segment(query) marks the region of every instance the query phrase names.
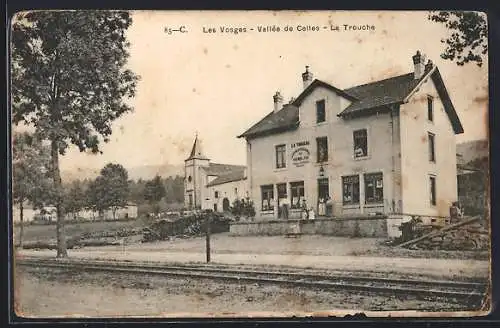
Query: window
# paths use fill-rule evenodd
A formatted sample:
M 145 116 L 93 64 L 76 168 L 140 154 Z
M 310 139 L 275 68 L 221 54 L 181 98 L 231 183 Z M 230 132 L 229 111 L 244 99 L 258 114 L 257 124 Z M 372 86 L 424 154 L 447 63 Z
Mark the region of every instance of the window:
M 383 173 L 372 173 L 364 175 L 365 189 L 365 203 L 369 204 L 370 203 L 383 203 Z
M 236 196 L 237 194 L 238 196 L 238 190 L 237 186 L 234 190 Z
M 273 185 L 264 185 L 266 186 L 261 186 L 262 202 L 262 210 L 265 211 L 274 210 L 274 194 Z
M 215 191 L 215 195 L 214 195 L 216 199 L 219 198 L 219 192 L 217 191 Z
M 316 139 L 317 143 L 317 162 L 319 163 L 328 161 L 328 142 L 327 137 L 321 137 Z
M 191 182 L 192 181 L 192 177 L 190 175 L 188 178 L 188 182 Z
M 435 152 L 435 135 L 431 133 L 428 133 L 428 137 L 429 155 L 429 161 L 434 162 L 436 161 Z
M 279 183 L 281 184 L 277 184 L 277 188 L 278 198 L 277 196 L 278 201 L 282 199 L 287 198 L 287 188 L 286 183 Z
M 279 145 L 277 146 L 276 147 L 276 168 L 285 168 L 286 166 L 286 146 L 284 145 Z
M 325 100 L 321 100 L 316 102 L 316 122 L 318 123 L 325 122 L 326 118 L 325 104 Z
M 436 177 L 434 176 L 430 176 L 429 180 L 430 182 L 430 204 L 434 206 L 436 205 Z
M 433 103 L 433 97 L 431 96 L 427 96 L 427 102 L 428 116 L 428 120 L 432 122 L 433 122 L 433 116 L 434 112 Z
M 190 194 L 188 196 L 189 202 L 188 200 L 189 206 L 190 207 L 192 207 L 193 203 L 193 196 L 194 195 Z
M 353 132 L 354 146 L 354 156 L 355 158 L 359 158 L 366 157 L 368 154 L 367 129 L 363 129 L 361 130 L 357 130 Z
M 291 198 L 292 196 L 291 207 L 292 209 L 296 209 L 300 208 L 303 202 L 305 194 L 304 193 L 304 183 L 305 182 L 302 181 L 298 182 L 294 182 L 290 183 L 291 189 Z
M 342 177 L 343 189 L 343 204 L 346 205 L 355 204 L 359 204 L 359 177 L 358 175 L 354 175 L 352 176 L 348 176 Z

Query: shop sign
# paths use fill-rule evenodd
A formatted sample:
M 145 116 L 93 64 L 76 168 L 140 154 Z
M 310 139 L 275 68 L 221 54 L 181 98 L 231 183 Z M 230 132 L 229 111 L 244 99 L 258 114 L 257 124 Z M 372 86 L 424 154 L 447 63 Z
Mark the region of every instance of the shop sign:
M 309 162 L 310 153 L 308 149 L 303 147 L 296 149 L 292 154 L 292 162 L 295 166 L 299 167 L 304 165 L 304 164 Z

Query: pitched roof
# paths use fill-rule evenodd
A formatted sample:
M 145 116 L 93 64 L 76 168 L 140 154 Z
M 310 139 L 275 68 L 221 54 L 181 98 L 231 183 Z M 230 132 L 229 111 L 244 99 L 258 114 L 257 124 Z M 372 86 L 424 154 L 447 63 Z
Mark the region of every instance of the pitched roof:
M 238 137 L 249 137 L 260 136 L 271 133 L 274 133 L 291 130 L 298 126 L 299 110 L 297 106 L 290 104 L 286 104 L 283 108 L 276 113 L 272 112 L 267 115 L 261 120 L 255 124 L 250 128 Z
M 202 167 L 202 169 L 208 174 L 206 175 L 219 176 L 229 174 L 236 171 L 243 171 L 247 167 L 240 165 L 222 164 L 214 163 L 210 163 L 208 167 Z
M 425 74 L 419 79 L 414 79 L 414 73 L 409 73 L 407 74 L 401 75 L 378 81 L 349 88 L 349 89 L 344 90 L 358 99 L 359 100 L 353 102 L 338 115 L 342 117 L 355 114 L 356 114 L 362 111 L 367 115 L 367 110 L 402 102 L 421 81 Z
M 192 159 L 208 159 L 203 153 L 201 145 L 201 141 L 199 140 L 197 134 L 196 136 L 193 145 L 192 149 L 189 156 L 185 161 Z
M 427 69 L 426 73 L 419 79 L 415 79 L 413 72 L 378 81 L 356 86 L 343 90 L 341 90 L 325 82 L 318 80 L 313 81 L 299 96 L 292 104 L 286 105 L 279 111 L 275 113 L 271 112 L 238 137 L 252 138 L 269 134 L 291 130 L 299 126 L 299 112 L 298 108 L 305 97 L 311 93 L 314 88 L 321 86 L 333 91 L 347 99 L 353 102 L 338 115 L 345 118 L 360 115 L 369 115 L 381 109 L 388 110 L 390 105 L 403 103 L 406 99 L 422 80 L 428 77 L 429 72 L 435 84 L 439 95 L 444 105 L 445 110 L 449 117 L 455 133 L 458 134 L 463 133 L 463 128 L 445 86 L 439 71 L 436 66 L 434 69 Z
M 237 181 L 245 179 L 245 170 L 243 166 L 242 168 L 233 170 L 233 171 L 224 174 L 219 176 L 215 179 L 207 184 L 207 186 L 211 186 L 218 185 L 235 181 Z

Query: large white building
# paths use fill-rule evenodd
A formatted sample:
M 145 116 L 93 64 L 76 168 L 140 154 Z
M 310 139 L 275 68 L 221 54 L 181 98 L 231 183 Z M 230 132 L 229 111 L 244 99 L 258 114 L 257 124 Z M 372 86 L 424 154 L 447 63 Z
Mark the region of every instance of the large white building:
M 415 71 L 408 73 L 342 90 L 328 83 L 315 79 L 307 67 L 302 76 L 304 89 L 291 103 L 283 104 L 283 98 L 278 92 L 274 97 L 274 110 L 240 136 L 246 139 L 247 148 L 248 190 L 259 218 L 278 218 L 281 199 L 287 198 L 291 205 L 291 217 L 298 217 L 303 200 L 317 211 L 320 202 L 330 197 L 334 202 L 333 215 L 372 213 L 398 213 L 434 216 L 448 216 L 449 207 L 457 198 L 456 134 L 463 134 L 463 128 L 438 69 L 431 61 L 425 62 L 425 57 L 419 52 L 412 57 Z M 209 164 L 207 159 L 198 159 L 199 163 Z
M 212 163 L 209 158 L 205 156 L 202 150 L 201 140 L 196 136 L 192 149 L 189 156 L 185 161 L 184 193 L 185 207 L 189 209 L 211 209 L 217 212 L 228 211 L 236 199 L 244 199 L 248 197 L 246 171 L 246 166 Z

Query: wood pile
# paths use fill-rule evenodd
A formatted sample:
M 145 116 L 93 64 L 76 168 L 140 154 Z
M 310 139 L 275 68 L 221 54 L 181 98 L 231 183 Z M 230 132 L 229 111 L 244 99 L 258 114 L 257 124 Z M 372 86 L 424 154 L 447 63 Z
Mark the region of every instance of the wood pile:
M 426 234 L 411 241 L 406 242 L 398 246 L 412 249 L 435 250 L 488 250 L 490 245 L 490 238 L 489 231 L 484 222 L 477 218 L 474 218 L 457 224 L 446 226 L 443 228 L 434 227 Z

